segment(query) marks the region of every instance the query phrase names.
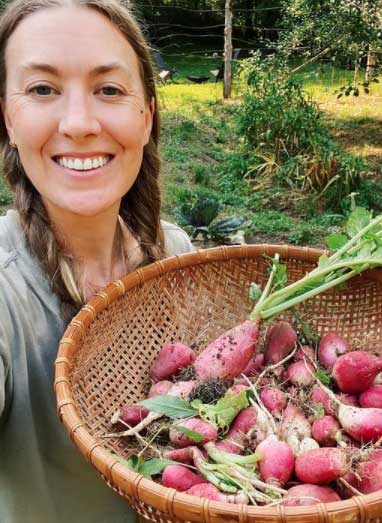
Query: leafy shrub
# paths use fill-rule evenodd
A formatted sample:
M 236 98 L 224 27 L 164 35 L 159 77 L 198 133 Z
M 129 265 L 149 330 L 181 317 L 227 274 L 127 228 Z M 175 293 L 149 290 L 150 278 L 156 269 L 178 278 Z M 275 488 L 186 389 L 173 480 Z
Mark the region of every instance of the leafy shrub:
M 323 197 L 330 208 L 340 209 L 343 198 L 358 189 L 364 164 L 361 159 L 342 152 L 330 137 L 328 129 L 322 121 L 318 107 L 303 90 L 301 84 L 291 77 L 288 66 L 284 60 L 278 56 L 271 56 L 264 59 L 257 53 L 242 63 L 241 84 L 244 91 L 243 100 L 236 113 L 237 129 L 246 150 L 252 152 L 252 163 L 247 172 L 247 176 L 254 179 L 260 188 L 269 188 L 275 183 L 285 187 L 310 192 L 317 197 Z

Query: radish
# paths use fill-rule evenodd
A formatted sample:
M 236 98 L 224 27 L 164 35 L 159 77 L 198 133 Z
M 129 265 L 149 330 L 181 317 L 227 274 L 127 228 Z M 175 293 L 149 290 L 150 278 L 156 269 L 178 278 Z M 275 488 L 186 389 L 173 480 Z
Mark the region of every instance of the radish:
M 230 391 L 233 395 L 237 395 L 244 390 L 249 390 L 249 388 L 250 388 L 248 384 L 240 383 L 236 383 L 229 389 Z
M 287 403 L 287 399 L 285 393 L 275 387 L 268 387 L 261 390 L 260 394 L 260 398 L 265 407 L 270 411 L 272 415 L 279 414 L 286 407 Z
M 289 489 L 286 499 L 282 504 L 288 506 L 302 506 L 313 505 L 319 503 L 326 503 L 338 501 L 342 501 L 340 497 L 332 488 L 310 484 L 304 484 L 302 485 L 297 485 Z
M 216 446 L 219 450 L 235 454 L 240 454 L 241 451 L 246 442 L 248 432 L 256 426 L 257 418 L 258 417 L 256 411 L 253 407 L 247 407 L 246 409 L 242 410 L 234 420 L 224 440 L 216 442 Z
M 283 420 L 280 427 L 280 435 L 292 449 L 296 457 L 300 452 L 300 444 L 303 439 L 311 437 L 311 427 L 309 422 L 300 408 L 290 403 L 284 411 L 283 414 Z
M 359 402 L 357 396 L 353 394 L 339 393 L 340 394 L 335 394 L 336 398 L 343 404 L 353 406 L 359 406 Z
M 200 379 L 204 380 L 213 378 L 230 379 L 237 377 L 249 363 L 255 351 L 258 334 L 258 328 L 257 324 L 248 320 L 226 332 L 207 346 L 197 358 L 194 364 L 196 372 Z
M 356 394 L 360 393 L 368 389 L 372 384 L 375 378 L 382 368 L 382 360 L 368 352 L 364 351 L 352 351 L 340 356 L 335 363 L 332 370 L 332 375 L 340 390 L 345 393 Z
M 193 462 L 193 453 L 194 446 L 189 446 L 182 448 L 178 449 L 174 449 L 168 450 L 163 453 L 164 458 L 170 460 L 175 461 L 186 464 L 192 464 Z
M 176 396 L 180 398 L 187 399 L 191 394 L 194 390 L 197 384 L 197 382 L 193 380 L 188 380 L 190 381 L 180 381 L 173 383 L 171 388 L 168 390 L 167 395 Z
M 313 404 L 321 404 L 323 408 L 326 415 L 331 415 L 335 413 L 335 408 L 336 404 L 331 398 L 325 390 L 319 385 L 314 385 L 312 388 L 310 398 Z
M 343 449 L 337 448 L 321 448 L 308 451 L 296 458 L 295 467 L 295 472 L 296 476 L 301 482 L 322 485 L 332 482 L 344 475 L 349 469 L 349 463 L 347 455 Z
M 227 503 L 242 504 L 248 504 L 249 500 L 248 496 L 244 492 L 240 492 L 236 494 L 224 494 L 217 489 L 214 485 L 206 483 L 208 484 L 203 484 L 195 485 L 186 491 L 184 493 L 201 498 L 206 498 L 210 500 L 223 502 Z
M 366 408 L 370 407 L 375 408 L 382 408 L 382 385 L 373 385 L 359 395 L 359 403 L 362 407 Z
M 294 361 L 303 361 L 305 358 L 308 362 L 310 359 L 315 360 L 315 353 L 313 348 L 307 345 L 304 345 L 298 349 L 294 355 Z
M 178 422 L 171 427 L 169 431 L 169 436 L 170 440 L 175 446 L 180 447 L 186 447 L 194 444 L 195 441 L 182 432 L 176 428 L 178 425 L 196 433 L 202 436 L 202 440 L 197 443 L 203 444 L 209 441 L 213 441 L 217 439 L 217 431 L 215 427 L 211 424 L 198 418 L 191 418 L 186 420 L 182 420 Z
M 258 354 L 254 356 L 243 370 L 242 373 L 243 374 L 249 377 L 255 376 L 255 375 L 263 369 L 264 365 L 264 354 Z
M 191 348 L 179 342 L 175 343 L 169 343 L 164 345 L 158 354 L 151 370 L 151 377 L 154 382 L 165 380 L 177 374 L 182 369 L 192 364 L 195 359 L 195 353 Z
M 376 442 L 382 435 L 382 409 L 376 408 L 361 408 L 340 404 L 338 411 L 338 419 L 343 429 L 354 439 L 363 443 Z
M 341 438 L 340 426 L 337 420 L 332 416 L 324 416 L 317 419 L 313 422 L 312 429 L 312 436 L 321 446 L 326 447 L 331 447 L 336 446 L 338 442 Z
M 168 465 L 164 470 L 162 476 L 162 482 L 163 486 L 174 489 L 181 492 L 185 491 L 189 489 L 193 486 L 199 484 L 205 484 L 209 482 L 203 477 L 194 473 L 188 468 L 181 465 Z
M 174 385 L 171 381 L 165 380 L 156 383 L 151 386 L 148 394 L 148 398 L 154 397 L 160 395 L 166 395 L 172 387 Z
M 291 364 L 288 368 L 286 372 L 286 376 L 289 381 L 294 385 L 301 387 L 306 387 L 312 385 L 314 382 L 314 376 L 311 374 L 314 373 L 314 368 L 310 362 L 303 360 Z
M 369 494 L 382 489 L 382 450 L 378 449 L 371 452 L 368 459 L 359 463 L 356 470 L 358 478 L 359 478 L 355 486 L 361 492 L 365 494 Z
M 326 334 L 321 338 L 318 349 L 318 358 L 320 362 L 324 367 L 328 369 L 332 369 L 334 364 L 340 355 L 344 354 L 349 351 L 349 345 L 346 340 L 345 340 L 337 334 L 332 332 Z
M 120 414 L 120 419 L 128 425 L 133 427 L 140 423 L 143 419 L 147 417 L 150 411 L 146 408 L 142 406 L 134 405 L 126 405 L 122 407 Z
M 256 447 L 256 452 L 260 457 L 259 466 L 260 474 L 263 480 L 269 483 L 281 486 L 285 484 L 290 478 L 293 473 L 295 461 L 293 451 L 286 443 L 279 440 L 277 436 L 271 434 Z
M 275 364 L 279 362 L 291 353 L 297 341 L 297 335 L 291 324 L 286 321 L 280 321 L 269 328 L 266 339 L 264 357 L 265 355 L 265 362 L 269 364 Z

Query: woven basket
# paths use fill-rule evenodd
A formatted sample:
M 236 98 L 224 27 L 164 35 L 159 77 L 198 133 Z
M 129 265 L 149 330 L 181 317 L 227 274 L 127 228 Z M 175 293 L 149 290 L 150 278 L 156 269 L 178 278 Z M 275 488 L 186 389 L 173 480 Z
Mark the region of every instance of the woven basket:
M 382 523 L 382 491 L 340 502 L 303 507 L 253 507 L 221 503 L 186 495 L 164 487 L 131 471 L 113 456 L 111 449 L 127 458 L 129 452 L 122 439 L 104 440 L 100 436 L 111 431 L 109 421 L 113 412 L 125 402 L 133 403 L 144 398 L 148 381 L 148 371 L 157 353 L 164 343 L 179 340 L 185 343 L 205 343 L 246 318 L 251 309 L 248 293 L 249 283 L 254 280 L 261 285 L 265 283 L 267 262 L 262 254 L 273 256 L 278 251 L 282 260 L 287 262 L 289 281 L 298 279 L 314 266 L 321 251 L 306 248 L 259 245 L 255 246 L 223 247 L 194 252 L 167 259 L 141 269 L 110 285 L 91 300 L 70 323 L 61 342 L 55 365 L 55 385 L 58 413 L 75 445 L 104 478 L 145 520 L 155 523 L 181 522 L 300 523 Z M 304 309 L 320 333 L 334 330 L 353 342 L 352 346 L 366 347 L 380 352 L 382 333 L 382 278 L 379 271 L 373 271 L 351 280 L 346 290 L 327 292 L 310 301 Z

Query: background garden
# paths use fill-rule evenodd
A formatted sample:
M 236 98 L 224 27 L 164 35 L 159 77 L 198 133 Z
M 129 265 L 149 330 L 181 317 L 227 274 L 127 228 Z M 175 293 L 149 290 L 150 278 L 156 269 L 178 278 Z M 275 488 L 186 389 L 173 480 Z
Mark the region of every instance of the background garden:
M 241 49 L 233 63 L 233 88 L 231 98 L 224 100 L 222 82 L 210 72 L 221 67 L 224 44 L 224 1 L 212 0 L 142 0 L 133 5 L 153 49 L 160 52 L 159 72 L 164 69 L 172 72 L 165 81 L 158 81 L 162 128 L 161 138 L 163 205 L 164 216 L 188 229 L 197 239 L 212 243 L 222 243 L 239 228 L 247 241 L 321 246 L 326 234 L 338 230 L 353 204 L 366 206 L 377 212 L 382 211 L 382 94 L 380 80 L 382 16 L 382 0 L 288 0 L 282 1 L 232 0 L 233 49 Z M 4 211 L 11 203 L 11 197 L 2 179 L 0 184 L 0 205 Z M 197 76 L 203 83 L 195 83 Z

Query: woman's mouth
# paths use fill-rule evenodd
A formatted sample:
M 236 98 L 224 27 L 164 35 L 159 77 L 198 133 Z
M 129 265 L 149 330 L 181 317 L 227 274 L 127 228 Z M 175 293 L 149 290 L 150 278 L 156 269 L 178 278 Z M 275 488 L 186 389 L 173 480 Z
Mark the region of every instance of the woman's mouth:
M 53 159 L 57 164 L 65 168 L 77 171 L 89 171 L 98 169 L 108 164 L 114 157 L 113 155 L 106 154 L 108 155 L 103 155 L 88 157 L 83 157 L 81 158 L 73 156 L 54 156 Z

